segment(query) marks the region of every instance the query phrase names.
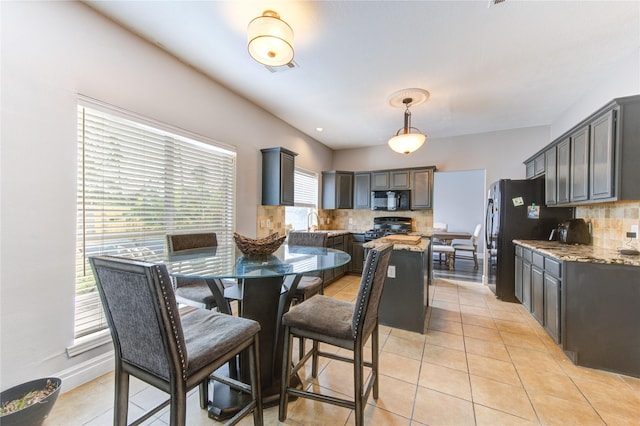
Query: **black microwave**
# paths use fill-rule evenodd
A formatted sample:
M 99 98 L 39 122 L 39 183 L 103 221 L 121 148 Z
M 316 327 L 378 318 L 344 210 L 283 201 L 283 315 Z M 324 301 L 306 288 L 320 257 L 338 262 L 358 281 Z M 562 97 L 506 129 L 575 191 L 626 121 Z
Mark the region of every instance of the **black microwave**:
M 371 210 L 384 210 L 388 211 L 405 210 L 410 210 L 410 190 L 391 190 L 387 191 L 371 191 Z

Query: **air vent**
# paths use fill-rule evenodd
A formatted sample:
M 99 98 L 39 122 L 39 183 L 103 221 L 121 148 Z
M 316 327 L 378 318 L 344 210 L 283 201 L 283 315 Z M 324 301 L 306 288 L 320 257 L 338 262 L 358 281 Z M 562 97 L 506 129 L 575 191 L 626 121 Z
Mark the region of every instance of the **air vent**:
M 287 64 L 280 66 L 269 66 L 265 65 L 266 69 L 273 73 L 277 73 L 290 70 L 297 68 L 299 68 L 299 65 L 294 61 L 292 61 Z

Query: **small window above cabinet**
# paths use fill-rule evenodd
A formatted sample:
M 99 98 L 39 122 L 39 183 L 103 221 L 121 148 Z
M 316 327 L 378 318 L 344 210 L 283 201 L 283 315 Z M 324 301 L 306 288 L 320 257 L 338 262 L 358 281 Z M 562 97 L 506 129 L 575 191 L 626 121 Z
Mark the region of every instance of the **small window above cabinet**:
M 295 160 L 296 153 L 281 147 L 261 149 L 262 155 L 262 205 L 273 205 L 294 206 L 294 182 Z
M 536 156 L 525 161 L 526 171 L 526 179 L 532 179 L 542 175 L 545 173 L 545 156 L 544 152 L 537 155 Z

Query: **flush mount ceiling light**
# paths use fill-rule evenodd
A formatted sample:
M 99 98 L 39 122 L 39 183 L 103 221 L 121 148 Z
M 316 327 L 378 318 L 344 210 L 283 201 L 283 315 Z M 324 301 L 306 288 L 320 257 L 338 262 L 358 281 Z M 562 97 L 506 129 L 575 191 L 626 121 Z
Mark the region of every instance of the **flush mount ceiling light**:
M 255 18 L 249 23 L 247 28 L 248 36 L 248 50 L 251 57 L 258 62 L 264 65 L 274 67 L 286 65 L 292 61 L 294 56 L 293 41 L 293 31 L 289 25 L 281 19 L 279 14 L 271 10 L 265 10 L 261 16 Z
M 399 153 L 408 154 L 420 148 L 424 143 L 426 139 L 426 135 L 422 134 L 419 129 L 411 126 L 411 114 L 409 107 L 425 102 L 430 96 L 428 91 L 421 89 L 406 89 L 395 93 L 388 98 L 388 101 L 391 106 L 398 107 L 405 107 L 404 118 L 404 126 L 396 132 L 395 136 L 389 139 L 388 143 L 391 149 Z

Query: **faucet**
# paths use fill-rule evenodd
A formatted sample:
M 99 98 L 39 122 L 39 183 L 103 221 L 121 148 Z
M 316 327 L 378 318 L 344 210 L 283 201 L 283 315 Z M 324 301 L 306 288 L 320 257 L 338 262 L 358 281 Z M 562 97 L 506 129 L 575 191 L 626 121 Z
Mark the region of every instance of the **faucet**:
M 307 231 L 310 232 L 313 224 L 313 216 L 315 216 L 318 227 L 320 222 L 318 214 L 314 211 L 312 211 L 308 214 L 307 219 Z

